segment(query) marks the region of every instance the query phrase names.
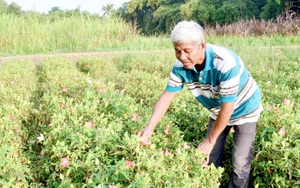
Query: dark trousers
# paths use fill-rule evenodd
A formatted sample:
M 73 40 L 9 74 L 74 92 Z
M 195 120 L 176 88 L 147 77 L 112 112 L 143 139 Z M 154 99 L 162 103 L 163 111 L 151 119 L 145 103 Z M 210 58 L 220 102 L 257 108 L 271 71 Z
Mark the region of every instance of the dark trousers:
M 257 122 L 253 123 L 246 123 L 241 125 L 237 125 L 233 126 L 234 128 L 234 143 L 232 153 L 232 157 L 233 173 L 231 179 L 229 183 L 229 187 L 239 187 L 244 188 L 248 187 L 250 171 L 251 164 L 252 158 L 253 147 L 256 131 L 256 126 Z M 227 126 L 224 130 L 219 136 L 212 151 L 210 155 L 210 163 L 213 163 L 216 167 L 220 166 L 225 145 L 227 136 L 232 126 Z M 210 132 L 215 122 L 212 118 L 210 118 L 207 131 L 207 137 Z

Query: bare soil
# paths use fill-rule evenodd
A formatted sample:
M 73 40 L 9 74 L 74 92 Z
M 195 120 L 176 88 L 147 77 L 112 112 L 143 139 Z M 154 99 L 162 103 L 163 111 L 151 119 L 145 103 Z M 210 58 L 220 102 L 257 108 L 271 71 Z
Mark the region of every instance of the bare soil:
M 4 57 L 0 57 L 0 64 L 1 64 L 6 61 L 17 59 L 27 59 L 32 61 L 37 64 L 41 63 L 45 58 L 52 57 L 64 57 L 69 59 L 72 61 L 76 61 L 80 58 L 85 57 L 95 57 L 114 56 L 123 55 L 131 52 L 123 51 L 118 51 L 116 52 L 92 52 L 74 53 L 67 53 L 49 54 L 43 54 L 27 55 L 23 55 Z

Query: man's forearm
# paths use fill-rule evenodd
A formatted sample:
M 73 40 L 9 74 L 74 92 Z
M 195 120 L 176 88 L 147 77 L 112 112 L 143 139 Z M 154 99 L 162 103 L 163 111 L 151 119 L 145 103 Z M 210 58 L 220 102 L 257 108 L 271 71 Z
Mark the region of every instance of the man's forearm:
M 154 129 L 155 127 L 163 116 L 164 116 L 172 101 L 175 95 L 175 93 L 164 92 L 158 100 L 155 105 L 153 109 L 152 115 L 149 121 L 147 126 L 150 128 Z
M 234 110 L 234 103 L 222 103 L 222 106 L 216 120 L 214 125 L 208 136 L 208 140 L 209 142 L 214 144 L 216 141 L 218 137 L 226 127 L 232 114 Z

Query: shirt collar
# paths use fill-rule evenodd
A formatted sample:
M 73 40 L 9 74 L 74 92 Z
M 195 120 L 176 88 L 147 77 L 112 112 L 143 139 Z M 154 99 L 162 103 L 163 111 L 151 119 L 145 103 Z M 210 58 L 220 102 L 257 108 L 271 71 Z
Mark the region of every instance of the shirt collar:
M 207 71 L 213 69 L 214 65 L 213 66 L 214 58 L 214 52 L 212 48 L 211 48 L 209 44 L 206 45 L 205 54 L 205 66 L 203 70 L 201 71 Z

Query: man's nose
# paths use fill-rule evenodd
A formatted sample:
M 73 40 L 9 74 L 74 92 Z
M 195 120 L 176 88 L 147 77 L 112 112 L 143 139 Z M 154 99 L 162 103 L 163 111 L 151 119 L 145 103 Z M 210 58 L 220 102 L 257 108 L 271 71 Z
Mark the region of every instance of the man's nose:
M 182 62 L 183 61 L 187 59 L 187 57 L 186 53 L 181 53 L 179 58 Z

